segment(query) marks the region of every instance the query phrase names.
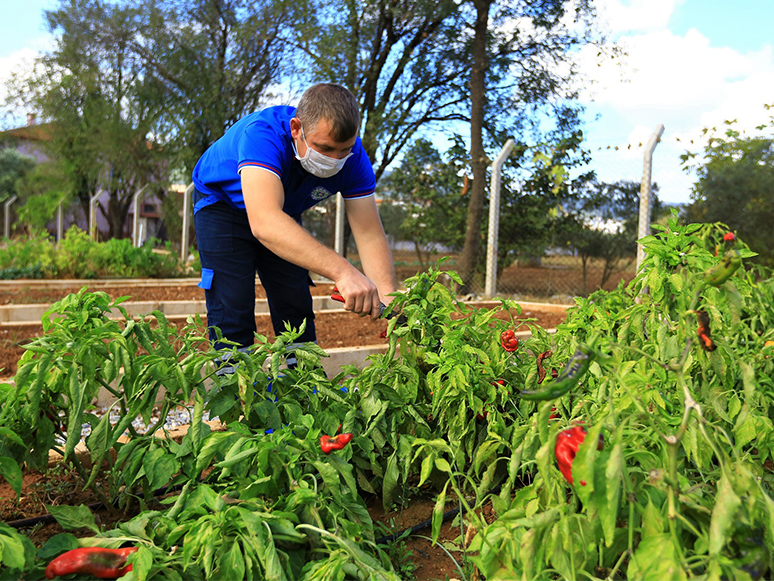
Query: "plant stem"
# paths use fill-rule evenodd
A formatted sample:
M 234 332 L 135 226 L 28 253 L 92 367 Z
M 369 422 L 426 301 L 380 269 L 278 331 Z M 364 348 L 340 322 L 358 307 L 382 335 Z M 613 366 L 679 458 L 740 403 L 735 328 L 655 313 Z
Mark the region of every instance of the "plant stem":
M 88 488 L 93 491 L 99 500 L 107 509 L 112 514 L 118 514 L 118 511 L 100 488 L 93 482 Z M 76 470 L 84 483 L 89 482 L 89 475 L 84 468 L 77 457 L 75 453 L 71 456 L 70 460 L 73 466 Z

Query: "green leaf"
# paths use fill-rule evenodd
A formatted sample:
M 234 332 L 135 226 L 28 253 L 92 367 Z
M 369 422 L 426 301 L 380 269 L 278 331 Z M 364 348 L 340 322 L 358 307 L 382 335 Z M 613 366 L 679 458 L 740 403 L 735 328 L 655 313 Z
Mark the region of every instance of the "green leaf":
M 676 556 L 674 547 L 668 533 L 664 533 L 645 538 L 640 542 L 629 564 L 627 578 L 633 580 L 647 580 L 658 581 L 662 580 L 679 581 L 687 578 L 686 574 Z
M 399 471 L 397 461 L 397 450 L 392 453 L 392 454 L 388 460 L 383 482 L 382 499 L 382 504 L 385 510 L 388 510 L 395 498 L 397 494 L 399 475 Z
M 439 457 L 435 459 L 435 465 L 437 469 L 441 471 L 450 475 L 452 474 L 451 466 L 447 460 Z
M 741 499 L 735 492 L 731 482 L 724 471 L 718 484 L 716 497 L 716 503 L 712 511 L 710 526 L 709 551 L 710 556 L 714 556 L 718 555 L 725 545 L 728 539 L 728 533 L 732 529 L 738 508 L 741 504 Z
M 662 516 L 660 512 L 649 497 L 648 499 L 648 503 L 643 513 L 642 520 L 642 538 L 645 539 L 654 536 L 661 535 L 664 531 L 664 525 Z
M 431 474 L 434 466 L 435 456 L 433 453 L 429 453 L 422 461 L 421 465 L 420 480 L 418 486 L 419 488 L 424 484 Z
M 218 565 L 217 574 L 217 578 L 228 579 L 245 579 L 245 562 L 238 544 L 236 542 L 232 542 L 230 547 L 223 555 Z
M 4 477 L 16 494 L 18 500 L 21 494 L 23 483 L 23 477 L 21 469 L 17 463 L 11 457 L 2 456 L 0 459 L 0 476 Z
M 153 557 L 151 551 L 143 545 L 140 545 L 137 552 L 130 555 L 129 559 L 132 565 L 132 572 L 136 581 L 145 581 L 151 571 L 153 564 Z
M 338 472 L 330 463 L 319 461 L 314 461 L 313 464 L 320 474 L 325 484 L 327 490 L 337 501 L 341 502 L 341 483 Z
M 447 481 L 437 499 L 434 508 L 432 516 L 432 539 L 433 543 L 436 543 L 439 537 L 445 511 L 447 489 L 451 481 Z
M 82 505 L 78 506 L 58 506 L 44 505 L 48 511 L 64 529 L 73 529 L 86 528 L 98 534 L 100 530 L 95 521 L 94 516 L 87 506 Z
M 70 533 L 58 533 L 46 541 L 37 553 L 37 558 L 44 561 L 49 561 L 58 555 L 65 552 L 79 547 L 79 543 L 77 537 Z
M 21 437 L 12 430 L 8 428 L 4 427 L 0 427 L 0 436 L 7 438 L 17 445 L 21 446 L 25 446 L 24 442 Z
M 90 486 L 96 478 L 99 471 L 102 467 L 102 461 L 110 447 L 111 425 L 109 419 L 110 414 L 106 412 L 86 440 L 86 444 L 92 455 L 92 470 L 86 486 Z
M 83 391 L 81 388 L 78 376 L 78 370 L 74 361 L 69 370 L 69 384 L 68 389 L 70 404 L 68 411 L 68 434 L 65 446 L 64 455 L 66 459 L 70 457 L 81 438 L 81 422 L 83 410 Z
M 579 499 L 584 503 L 588 503 L 595 489 L 595 462 L 599 452 L 597 449 L 602 424 L 598 424 L 591 427 L 586 434 L 584 439 L 572 464 L 572 468 L 573 484 Z
M 746 403 L 742 407 L 742 411 L 737 418 L 734 428 L 734 432 L 736 440 L 737 447 L 742 448 L 754 440 L 758 437 L 757 431 L 756 420 L 755 416 L 750 416 L 748 412 L 748 407 Z
M 179 464 L 175 459 L 174 455 L 168 453 L 164 453 L 159 457 L 150 465 L 144 462 L 143 465 L 149 480 L 149 485 L 151 489 L 155 490 L 167 484 L 175 473 L 179 472 Z
M 622 442 L 623 423 L 616 430 L 614 438 L 615 444 L 608 459 L 605 471 L 605 500 L 598 505 L 602 527 L 605 537 L 605 546 L 610 547 L 614 541 L 617 516 L 621 493 L 624 460 Z
M 0 522 L 0 564 L 6 566 L 0 569 L 0 573 L 6 573 L 8 572 L 1 570 L 7 568 L 13 571 L 21 571 L 25 569 L 26 561 L 26 556 L 25 543 L 32 543 L 23 535 L 19 534 L 14 530 Z M 12 576 L 5 574 L 2 579 L 18 579 L 16 575 Z

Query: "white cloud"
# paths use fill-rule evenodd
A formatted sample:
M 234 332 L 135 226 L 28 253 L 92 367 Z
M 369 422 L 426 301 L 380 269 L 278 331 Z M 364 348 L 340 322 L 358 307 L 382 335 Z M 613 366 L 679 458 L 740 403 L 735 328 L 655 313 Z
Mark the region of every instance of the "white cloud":
M 617 0 L 602 0 L 597 3 L 600 16 L 607 24 L 613 34 L 630 31 L 637 31 L 661 29 L 666 27 L 677 5 L 682 4 L 683 0 L 632 0 L 627 3 Z
M 8 95 L 7 84 L 10 78 L 15 74 L 27 75 L 32 71 L 36 59 L 41 53 L 52 49 L 53 43 L 51 37 L 45 36 L 33 40 L 28 45 L 5 56 L 0 56 L 0 109 L 6 118 L 5 123 L 11 126 L 16 125 L 22 121 L 26 112 L 9 110 L 6 106 L 6 100 Z
M 600 118 L 587 126 L 588 139 L 601 177 L 609 179 L 641 173 L 644 146 L 659 124 L 664 124 L 666 129 L 654 155 L 653 179 L 662 185 L 662 199 L 672 202 L 687 202 L 693 178 L 681 170 L 680 155 L 687 150 L 700 152 L 703 146 L 702 128 L 720 127 L 725 120 L 737 119 L 736 129 L 754 131 L 755 126 L 770 119 L 763 104 L 774 104 L 774 52 L 770 43 L 755 52 L 742 52 L 726 46 L 716 46 L 705 36 L 693 28 L 680 36 L 668 30 L 669 20 L 675 8 L 682 0 L 633 0 L 626 4 L 618 0 L 602 0 L 600 15 L 607 20 L 617 42 L 628 54 L 619 61 L 607 60 L 600 62 L 595 49 L 588 48 L 581 52 L 581 67 L 590 83 L 584 85 L 581 98 Z
M 643 115 L 650 117 L 661 114 L 663 123 L 669 121 L 678 122 L 681 127 L 699 122 L 703 114 L 718 108 L 730 97 L 744 95 L 745 104 L 758 100 L 758 108 L 772 97 L 771 84 L 766 87 L 766 81 L 774 71 L 774 60 L 769 46 L 756 53 L 742 54 L 729 48 L 713 48 L 707 39 L 695 30 L 689 30 L 685 36 L 677 36 L 666 30 L 622 37 L 618 42 L 627 52 L 621 64 L 607 60 L 596 67 L 589 62 L 591 55 L 586 55 L 584 59 L 586 73 L 594 82 L 584 98 L 595 101 L 599 105 L 612 107 L 626 118 L 635 121 Z

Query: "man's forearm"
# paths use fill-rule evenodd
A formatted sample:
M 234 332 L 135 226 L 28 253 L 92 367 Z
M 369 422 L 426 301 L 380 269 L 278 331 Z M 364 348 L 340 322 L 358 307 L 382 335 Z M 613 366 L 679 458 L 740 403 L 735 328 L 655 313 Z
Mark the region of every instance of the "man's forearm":
M 307 232 L 291 217 L 283 212 L 279 212 L 265 218 L 252 225 L 253 235 L 268 249 L 282 258 L 297 265 L 335 281 L 342 277 L 347 269 L 352 267 L 348 261 L 318 241 Z
M 392 299 L 388 295 L 397 289 L 394 271 L 394 263 L 390 249 L 384 236 L 373 236 L 367 241 L 357 243 L 365 275 L 376 284 L 379 290 L 381 301 L 387 305 Z

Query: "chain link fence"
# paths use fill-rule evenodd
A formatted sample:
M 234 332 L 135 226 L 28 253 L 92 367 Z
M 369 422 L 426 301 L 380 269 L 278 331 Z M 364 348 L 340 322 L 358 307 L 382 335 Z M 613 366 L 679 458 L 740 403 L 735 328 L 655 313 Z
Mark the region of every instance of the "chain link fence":
M 549 219 L 536 218 L 534 222 L 547 224 L 540 237 L 540 243 L 525 247 L 515 224 L 525 224 L 529 217 L 523 217 L 523 208 L 510 206 L 507 197 L 503 198 L 500 209 L 496 279 L 493 292 L 487 292 L 487 207 L 484 213 L 477 269 L 469 289 L 477 296 L 497 295 L 526 301 L 533 300 L 571 304 L 573 296 L 587 296 L 599 289 L 612 290 L 622 281 L 627 282 L 635 276 L 637 264 L 638 213 L 640 192 L 643 179 L 643 147 L 639 147 L 639 163 L 615 164 L 615 158 L 601 156 L 601 162 L 595 164 L 598 174 L 606 176 L 605 182 L 597 181 L 598 194 L 627 201 L 618 209 L 625 215 L 614 218 L 600 214 L 587 213 L 584 209 L 558 207 Z M 462 245 L 443 244 L 417 232 L 426 226 L 422 219 L 422 209 L 409 208 L 377 191 L 380 214 L 391 246 L 397 278 L 399 282 L 436 264 L 443 257 L 442 270 L 459 270 Z M 343 241 L 336 242 L 337 197 L 331 197 L 304 214 L 304 226 L 318 240 L 330 247 L 346 248 L 345 254 L 354 264 L 360 265 L 354 241 L 345 229 Z M 464 231 L 464 223 L 450 219 L 448 227 Z M 457 203 L 465 214 L 468 199 L 461 196 Z M 436 224 L 437 232 L 442 232 L 444 241 L 455 238 Z M 411 223 L 414 230 L 407 233 L 406 223 Z M 573 228 L 567 228 L 567 222 L 572 220 Z M 658 174 L 650 178 L 656 182 Z

